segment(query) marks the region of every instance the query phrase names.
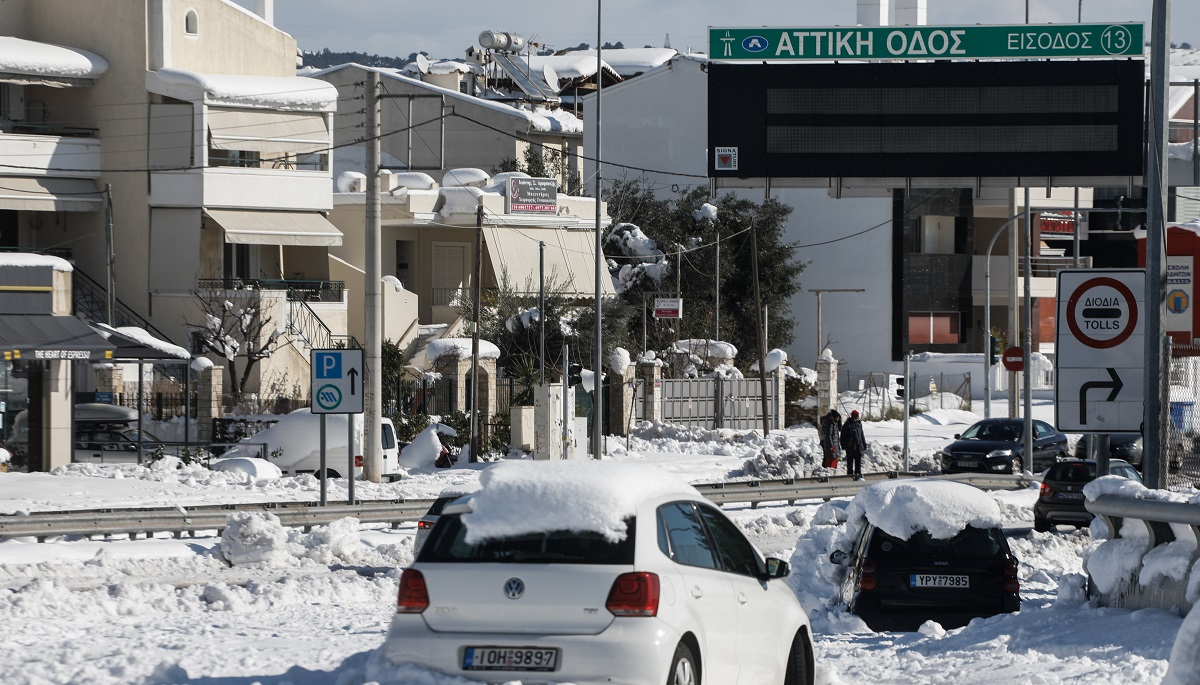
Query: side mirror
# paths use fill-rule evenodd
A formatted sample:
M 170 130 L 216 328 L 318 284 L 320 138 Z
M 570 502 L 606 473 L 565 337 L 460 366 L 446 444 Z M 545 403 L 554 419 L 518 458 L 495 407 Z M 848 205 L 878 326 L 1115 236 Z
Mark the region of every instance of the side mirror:
M 766 558 L 767 579 L 786 578 L 790 573 L 790 566 L 786 561 L 772 557 Z
M 830 562 L 835 565 L 844 565 L 848 558 L 848 554 L 842 550 L 835 550 L 830 554 L 829 559 Z
M 961 438 L 961 434 L 957 434 L 957 432 L 954 436 L 954 440 L 955 438 L 957 440 Z

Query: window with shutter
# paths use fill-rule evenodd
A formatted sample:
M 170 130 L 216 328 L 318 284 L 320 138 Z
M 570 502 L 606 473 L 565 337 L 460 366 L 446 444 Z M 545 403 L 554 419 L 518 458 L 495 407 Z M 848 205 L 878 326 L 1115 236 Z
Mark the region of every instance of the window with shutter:
M 435 244 L 433 247 L 432 292 L 432 302 L 434 306 L 443 306 L 452 305 L 460 290 L 464 287 L 466 271 L 466 254 L 467 246 L 462 244 Z

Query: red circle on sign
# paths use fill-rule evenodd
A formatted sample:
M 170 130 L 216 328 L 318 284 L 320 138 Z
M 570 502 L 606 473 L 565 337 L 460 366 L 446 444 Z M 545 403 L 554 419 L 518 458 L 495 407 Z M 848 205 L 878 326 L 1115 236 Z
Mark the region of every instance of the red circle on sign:
M 1002 356 L 1002 362 L 1005 368 L 1010 371 L 1019 371 L 1023 370 L 1024 364 L 1023 348 L 1014 346 L 1005 350 Z
M 1132 292 L 1124 283 L 1109 277 L 1100 277 L 1084 282 L 1071 296 L 1068 301 L 1066 314 L 1068 326 L 1075 338 L 1088 347 L 1099 349 L 1105 349 L 1115 347 L 1127 340 L 1132 334 L 1137 322 L 1138 316 L 1136 301 Z M 1105 340 L 1092 338 L 1085 334 L 1079 327 L 1075 317 L 1076 308 L 1084 293 L 1092 288 L 1103 286 L 1111 287 L 1126 299 L 1129 313 L 1127 325 L 1125 329 L 1110 339 Z

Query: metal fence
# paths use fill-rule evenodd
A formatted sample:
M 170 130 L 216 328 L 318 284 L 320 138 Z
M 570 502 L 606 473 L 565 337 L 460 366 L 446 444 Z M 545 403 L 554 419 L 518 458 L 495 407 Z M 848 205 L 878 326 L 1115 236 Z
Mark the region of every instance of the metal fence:
M 1200 411 L 1198 407 L 1200 395 L 1200 345 L 1172 345 L 1170 349 L 1169 366 L 1170 372 L 1167 376 L 1170 419 L 1163 440 L 1167 455 L 1167 481 L 1168 485 L 1200 484 L 1200 457 L 1197 453 L 1197 448 L 1200 444 Z
M 662 419 L 664 423 L 711 428 L 753 429 L 761 428 L 763 415 L 761 381 L 757 378 L 728 379 L 720 378 L 702 378 L 698 379 L 665 379 L 661 381 Z M 776 424 L 778 384 L 773 380 L 767 384 L 768 419 L 772 426 Z M 642 410 L 638 413 L 639 418 L 645 419 L 644 389 L 639 386 L 637 398 Z
M 456 407 L 456 386 L 451 379 L 443 378 L 435 381 L 423 380 L 412 382 L 401 382 L 397 392 L 398 402 L 394 409 L 395 413 L 406 415 L 418 414 L 439 415 L 446 414 L 454 411 Z

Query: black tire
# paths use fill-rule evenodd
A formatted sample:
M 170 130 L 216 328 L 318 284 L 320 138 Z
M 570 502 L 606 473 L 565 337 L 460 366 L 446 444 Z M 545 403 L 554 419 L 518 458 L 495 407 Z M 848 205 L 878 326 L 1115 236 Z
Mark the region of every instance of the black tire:
M 335 470 L 331 469 L 326 469 L 324 473 L 328 479 L 336 479 L 341 477 L 339 473 Z M 318 471 L 314 475 L 319 481 L 322 477 L 322 471 Z
M 1038 532 L 1048 532 L 1052 529 L 1050 525 L 1045 519 L 1035 516 L 1034 521 L 1034 530 Z
M 801 631 L 794 638 L 789 655 L 786 667 L 784 685 L 813 685 L 814 679 L 814 658 L 811 644 L 805 631 Z
M 667 685 L 700 685 L 700 673 L 698 663 L 690 647 L 681 641 L 676 648 L 668 675 Z

